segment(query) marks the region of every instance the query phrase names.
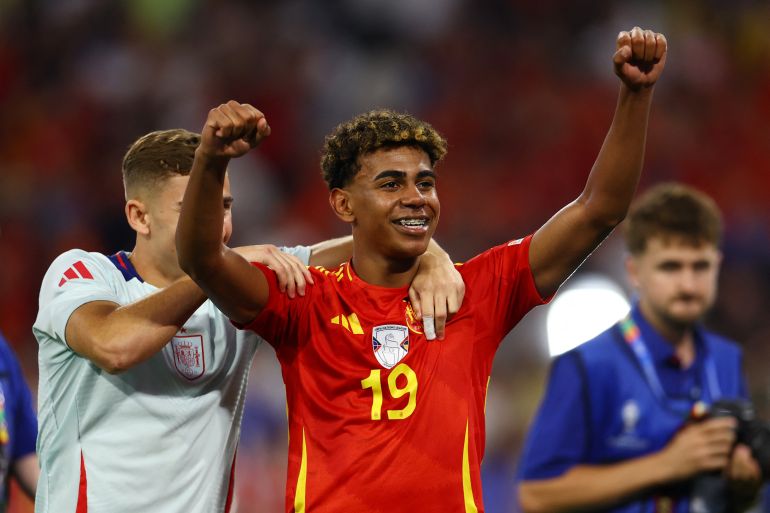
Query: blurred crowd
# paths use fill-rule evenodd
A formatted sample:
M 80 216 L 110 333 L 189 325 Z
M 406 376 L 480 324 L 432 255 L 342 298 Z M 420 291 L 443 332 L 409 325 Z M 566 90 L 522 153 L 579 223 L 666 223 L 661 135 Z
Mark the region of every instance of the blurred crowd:
M 151 130 L 178 127 L 199 131 L 209 108 L 232 98 L 254 104 L 266 114 L 274 132 L 260 149 L 233 163 L 235 243 L 309 244 L 346 232 L 329 210 L 317 160 L 325 133 L 355 113 L 381 106 L 406 110 L 431 122 L 449 141 L 449 155 L 439 169 L 443 217 L 436 238 L 460 262 L 493 245 L 529 233 L 579 193 L 609 125 L 618 86 L 610 64 L 617 32 L 638 25 L 666 33 L 671 47 L 665 76 L 656 90 L 642 187 L 659 180 L 680 180 L 699 187 L 715 198 L 726 214 L 725 262 L 719 302 L 709 320 L 711 327 L 743 343 L 752 392 L 760 412 L 770 420 L 770 132 L 770 3 L 760 0 L 595 1 L 528 0 L 288 0 L 284 1 L 142 0 L 103 2 L 95 0 L 2 0 L 0 6 L 0 328 L 19 353 L 32 388 L 36 385 L 36 344 L 31 332 L 41 277 L 54 256 L 71 247 L 108 253 L 132 248 L 133 234 L 125 222 L 120 162 L 131 141 Z M 508 337 L 497 359 L 489 396 L 487 453 L 484 470 L 488 513 L 513 511 L 511 478 L 521 440 L 539 396 L 548 364 L 541 313 L 534 313 Z M 285 471 L 286 431 L 282 381 L 270 347 L 264 347 L 255 360 L 237 465 L 237 495 L 241 513 L 281 510 Z M 616 234 L 584 266 L 621 280 L 622 247 Z

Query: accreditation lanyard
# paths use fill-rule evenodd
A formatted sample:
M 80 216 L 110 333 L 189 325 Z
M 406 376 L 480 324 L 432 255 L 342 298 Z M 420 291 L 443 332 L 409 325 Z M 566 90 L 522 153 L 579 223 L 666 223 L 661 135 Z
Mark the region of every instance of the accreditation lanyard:
M 639 362 L 646 379 L 653 392 L 662 404 L 669 404 L 679 409 L 689 411 L 695 401 L 669 398 L 663 388 L 655 368 L 652 357 L 642 337 L 640 329 L 630 314 L 619 324 L 625 341 L 629 346 Z M 709 391 L 709 400 L 713 401 L 722 396 L 718 381 L 714 362 L 710 354 L 706 351 L 704 357 L 705 381 Z M 703 391 L 701 391 L 701 402 L 703 399 Z

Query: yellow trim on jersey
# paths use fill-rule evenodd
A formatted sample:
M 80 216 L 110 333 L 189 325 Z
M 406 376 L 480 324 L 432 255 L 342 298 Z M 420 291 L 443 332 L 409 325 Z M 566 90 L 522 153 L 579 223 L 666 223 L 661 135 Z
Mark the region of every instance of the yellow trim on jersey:
M 489 376 L 487 381 L 486 390 L 485 388 L 484 407 L 484 414 L 486 414 L 486 409 L 488 397 L 488 393 L 489 385 L 491 381 L 491 376 Z
M 362 334 L 364 333 L 359 320 L 356 313 L 352 313 L 348 318 L 350 325 L 351 330 L 353 334 Z
M 466 428 L 463 452 L 462 471 L 463 495 L 464 495 L 465 509 L 465 513 L 478 513 L 478 509 L 475 503 L 471 481 L 468 450 L 468 437 L 469 433 L 468 426 L 468 421 L 466 421 Z
M 303 427 L 302 436 L 302 455 L 300 468 L 295 492 L 294 505 L 294 513 L 305 513 L 305 509 L 306 503 L 305 499 L 306 491 L 307 463 L 307 456 L 305 436 Z

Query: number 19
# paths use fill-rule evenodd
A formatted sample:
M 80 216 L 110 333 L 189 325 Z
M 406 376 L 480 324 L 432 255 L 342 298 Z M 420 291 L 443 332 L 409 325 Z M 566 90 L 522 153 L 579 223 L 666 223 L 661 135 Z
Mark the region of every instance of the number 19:
M 392 370 L 388 377 L 388 387 L 391 397 L 397 399 L 409 393 L 407 405 L 403 409 L 393 410 L 387 410 L 387 417 L 391 420 L 405 419 L 412 414 L 416 406 L 416 394 L 418 384 L 416 374 L 408 365 L 401 363 Z M 371 412 L 371 420 L 380 420 L 381 416 L 383 397 L 383 393 L 381 381 L 381 369 L 373 369 L 367 378 L 362 380 L 361 383 L 363 389 L 371 388 L 373 393 L 373 398 Z M 406 383 L 404 387 L 399 387 L 396 380 L 402 375 L 406 377 Z

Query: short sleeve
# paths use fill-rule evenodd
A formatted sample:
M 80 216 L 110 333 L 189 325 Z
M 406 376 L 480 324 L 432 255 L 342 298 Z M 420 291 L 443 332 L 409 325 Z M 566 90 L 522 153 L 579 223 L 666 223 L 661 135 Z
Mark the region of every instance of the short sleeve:
M 588 404 L 585 373 L 582 361 L 574 350 L 556 359 L 551 368 L 545 395 L 528 433 L 519 466 L 519 479 L 524 480 L 546 479 L 559 476 L 575 465 L 585 461 L 588 448 Z
M 319 282 L 323 279 L 321 274 L 314 269 L 310 269 L 316 285 L 307 288 L 305 296 L 298 296 L 291 298 L 286 294 L 280 291 L 275 273 L 265 265 L 255 262 L 250 263 L 260 270 L 266 277 L 269 288 L 269 294 L 268 303 L 254 320 L 245 325 L 233 324 L 238 328 L 252 331 L 258 334 L 278 351 L 283 346 L 291 341 L 296 341 L 301 313 L 314 298 L 319 286 Z
M 542 298 L 536 288 L 529 261 L 530 236 L 497 246 L 478 255 L 459 268 L 467 286 L 471 291 L 468 299 L 480 305 L 494 332 L 494 340 L 498 343 L 521 319 L 529 311 L 536 306 L 546 303 L 551 298 Z
M 294 256 L 298 258 L 304 265 L 309 266 L 310 259 L 311 255 L 311 246 L 294 246 L 292 247 L 280 247 L 279 249 L 283 252 Z
M 115 272 L 108 266 L 112 265 L 107 258 L 100 255 L 79 250 L 71 250 L 61 255 L 52 263 L 44 277 L 40 290 L 38 315 L 32 330 L 40 341 L 41 335 L 66 344 L 65 331 L 68 320 L 74 311 L 84 304 L 95 301 L 109 301 L 120 304 L 119 298 L 111 284 Z

